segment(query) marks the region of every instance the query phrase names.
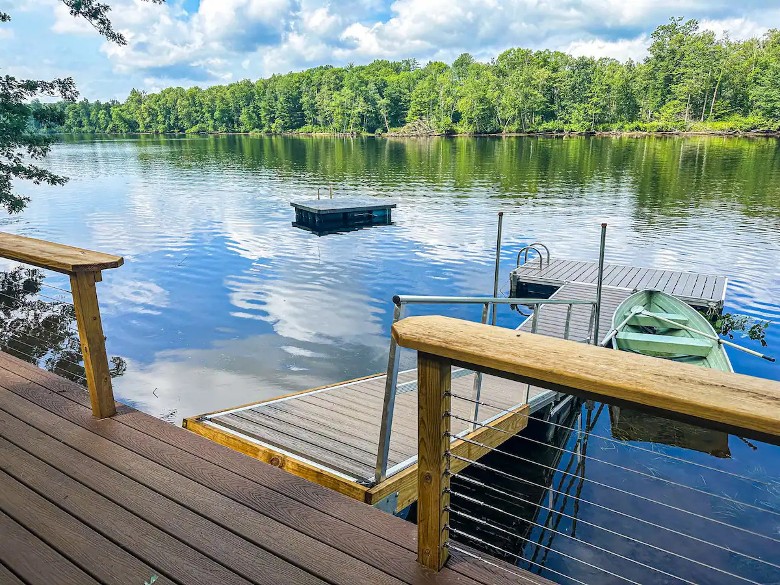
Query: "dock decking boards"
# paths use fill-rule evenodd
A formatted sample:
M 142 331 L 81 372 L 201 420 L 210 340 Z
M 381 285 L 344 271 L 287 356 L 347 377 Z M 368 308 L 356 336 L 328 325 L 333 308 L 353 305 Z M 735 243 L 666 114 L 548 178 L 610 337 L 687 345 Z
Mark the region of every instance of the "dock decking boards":
M 545 305 L 540 309 L 537 324 L 537 333 L 563 339 L 568 306 L 564 305 Z M 612 316 L 617 306 L 631 294 L 631 290 L 620 288 L 604 286 L 602 290 L 602 305 L 599 322 L 599 337 L 603 338 L 610 330 L 612 325 Z M 576 341 L 584 341 L 589 340 L 592 344 L 591 317 L 591 305 L 573 305 L 569 333 L 569 339 Z M 573 283 L 567 283 L 557 290 L 551 298 L 570 300 L 596 300 L 596 286 L 591 284 Z M 521 325 L 520 331 L 532 332 L 533 317 L 528 317 Z
M 115 583 L 140 585 L 156 575 L 156 584 L 336 583 L 439 584 L 511 583 L 518 577 L 454 551 L 446 568 L 435 576 L 416 563 L 416 526 L 120 404 L 116 417 L 100 420 L 92 418 L 87 394 L 82 387 L 0 352 L 0 582 L 34 584 Z M 523 573 L 523 581 L 550 583 L 533 574 Z
M 386 375 L 379 375 L 302 392 L 289 396 L 185 420 L 185 426 L 191 430 L 345 494 L 372 504 L 393 492 L 400 493 L 396 508 L 401 510 L 416 499 L 416 486 L 413 481 L 418 447 L 416 369 L 399 373 L 388 464 L 388 479 L 378 485 L 373 485 L 383 407 Z M 480 406 L 479 419 L 481 423 L 491 420 L 516 432 L 527 426 L 528 410 L 525 404 L 528 385 L 484 375 L 480 400 L 492 406 Z M 473 433 L 479 433 L 481 442 L 497 446 L 511 437 L 504 432 L 477 427 L 471 434 L 468 423 L 454 417 L 452 424 L 452 434 L 465 433 L 474 439 Z M 452 381 L 452 395 L 473 399 L 474 372 L 455 369 Z M 453 398 L 453 415 L 470 420 L 473 416 L 474 403 Z M 530 387 L 529 400 L 555 394 L 547 390 Z M 461 442 L 460 449 L 466 450 L 471 446 Z
M 672 270 L 660 270 L 606 263 L 604 267 L 603 285 L 635 291 L 645 289 L 656 289 L 673 295 L 694 306 L 722 309 L 725 297 L 727 277 Z M 567 283 L 596 284 L 598 276 L 598 266 L 597 262 L 567 260 L 554 258 L 542 264 L 535 258 L 513 270 L 510 276 L 512 296 L 522 296 L 523 285 L 537 285 L 553 287 L 560 287 Z

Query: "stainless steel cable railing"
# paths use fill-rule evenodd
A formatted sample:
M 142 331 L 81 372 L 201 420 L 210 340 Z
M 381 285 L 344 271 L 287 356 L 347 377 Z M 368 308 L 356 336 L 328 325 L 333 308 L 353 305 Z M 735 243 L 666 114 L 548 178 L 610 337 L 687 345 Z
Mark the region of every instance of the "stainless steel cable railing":
M 778 581 L 780 574 L 776 531 L 780 481 L 759 472 L 723 469 L 673 453 L 663 453 L 594 431 L 600 415 L 612 404 L 692 422 L 739 436 L 780 444 L 780 384 L 773 382 L 538 336 L 517 336 L 506 330 L 440 317 L 419 317 L 398 322 L 392 333 L 400 346 L 418 350 L 419 433 L 418 472 L 418 550 L 420 563 L 437 570 L 446 562 L 449 550 L 460 550 L 526 582 L 530 570 L 567 583 L 600 583 L 604 582 L 761 583 Z M 586 399 L 557 420 L 522 411 L 512 414 L 533 425 L 536 434 L 527 434 L 464 415 L 462 406 L 454 408 L 456 401 L 477 402 L 489 414 L 511 413 L 505 406 L 452 391 L 449 380 L 453 366 L 488 373 Z M 662 464 L 637 468 L 632 455 L 657 457 Z M 477 437 L 452 431 L 454 422 L 485 431 Z M 598 455 L 588 450 L 591 437 L 607 450 Z M 553 404 L 548 412 L 561 411 Z M 598 410 L 590 401 L 602 403 Z
M 592 343 L 596 310 L 596 300 L 568 299 L 559 299 L 511 298 L 493 297 L 416 296 L 405 295 L 393 297 L 394 308 L 393 323 L 397 322 L 404 317 L 408 307 L 417 305 L 456 306 L 470 305 L 482 307 L 481 322 L 486 324 L 491 308 L 494 316 L 498 306 L 517 306 L 522 305 L 534 308 L 530 332 L 535 333 L 538 325 L 538 314 L 543 306 L 552 305 L 568 306 L 565 324 L 565 338 L 569 337 L 570 325 L 574 306 L 590 307 L 589 318 L 588 338 L 581 341 Z M 375 483 L 380 483 L 388 476 L 388 456 L 391 439 L 393 415 L 398 386 L 398 379 L 400 356 L 396 341 L 391 337 L 384 397 L 383 411 L 375 471 Z M 474 408 L 474 419 L 478 420 L 482 381 L 482 373 L 476 371 L 474 381 L 474 395 L 476 400 Z

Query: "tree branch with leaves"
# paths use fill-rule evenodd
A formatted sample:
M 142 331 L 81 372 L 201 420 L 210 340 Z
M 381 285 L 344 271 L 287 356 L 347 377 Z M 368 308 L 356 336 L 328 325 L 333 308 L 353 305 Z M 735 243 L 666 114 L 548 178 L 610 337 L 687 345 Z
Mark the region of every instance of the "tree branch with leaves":
M 20 212 L 26 205 L 30 198 L 13 191 L 13 179 L 27 180 L 37 184 L 63 185 L 68 179 L 36 164 L 49 153 L 53 138 L 41 131 L 61 126 L 64 121 L 63 110 L 47 103 L 33 108 L 32 101 L 42 97 L 74 102 L 78 96 L 74 80 L 70 78 L 60 78 L 49 81 L 21 79 L 8 75 L 0 76 L 0 205 L 10 213 Z M 114 29 L 108 15 L 111 9 L 109 5 L 91 0 L 61 0 L 72 16 L 84 19 L 109 41 L 121 45 L 127 45 L 125 37 Z M 0 12 L 0 23 L 7 23 L 12 19 L 8 13 Z M 144 0 L 160 5 L 166 0 Z

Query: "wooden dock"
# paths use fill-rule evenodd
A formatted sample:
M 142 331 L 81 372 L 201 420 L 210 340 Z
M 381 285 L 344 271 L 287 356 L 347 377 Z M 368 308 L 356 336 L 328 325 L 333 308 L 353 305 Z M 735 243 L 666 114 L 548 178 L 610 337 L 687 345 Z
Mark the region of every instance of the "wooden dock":
M 89 395 L 78 385 L 5 354 L 0 354 L 0 581 L 4 584 L 52 585 L 125 584 L 299 584 L 466 584 L 511 583 L 518 577 L 506 571 L 454 550 L 447 568 L 435 575 L 416 563 L 416 526 L 118 403 L 116 416 L 97 421 L 92 415 Z M 536 575 L 523 573 L 527 582 L 550 583 Z
M 728 279 L 721 276 L 671 270 L 658 270 L 618 264 L 606 263 L 604 267 L 603 286 L 624 289 L 632 292 L 644 289 L 654 289 L 668 293 L 695 307 L 722 309 L 724 304 Z M 510 275 L 511 296 L 522 297 L 539 295 L 548 296 L 556 289 L 568 283 L 596 284 L 598 276 L 598 266 L 596 262 L 550 258 L 540 260 L 535 257 L 513 270 Z
M 289 203 L 295 210 L 295 221 L 292 226 L 311 231 L 319 235 L 374 225 L 387 225 L 392 223 L 392 209 L 396 207 L 395 203 L 375 199 L 359 198 L 349 198 L 321 199 Z
M 231 409 L 185 419 L 184 427 L 210 439 L 364 502 L 392 512 L 402 510 L 417 499 L 416 468 L 418 441 L 417 431 L 418 401 L 416 369 L 399 373 L 389 453 L 388 478 L 381 482 L 375 483 L 375 471 L 383 409 L 386 375 L 382 374 L 305 391 Z M 500 430 L 476 428 L 461 420 L 453 420 L 453 434 L 494 447 L 500 445 L 512 436 L 503 431 L 519 432 L 527 425 L 529 413 L 553 400 L 557 393 L 490 376 L 483 376 L 480 399 L 492 407 L 481 406 L 478 418 L 481 424 L 496 425 Z M 452 394 L 474 398 L 474 372 L 460 369 L 453 372 Z M 472 444 L 452 438 L 452 451 L 475 460 L 483 454 Z M 453 400 L 453 413 L 463 419 L 472 420 L 474 404 L 463 400 Z

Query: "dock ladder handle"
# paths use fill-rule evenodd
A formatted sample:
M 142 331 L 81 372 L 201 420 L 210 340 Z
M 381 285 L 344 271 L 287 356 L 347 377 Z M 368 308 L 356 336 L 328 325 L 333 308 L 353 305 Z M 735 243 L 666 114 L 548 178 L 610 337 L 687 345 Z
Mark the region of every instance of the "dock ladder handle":
M 527 263 L 528 259 L 528 254 L 530 251 L 534 251 L 538 254 L 539 260 L 539 270 L 543 268 L 545 259 L 540 251 L 536 246 L 538 245 L 543 247 L 546 252 L 546 264 L 549 265 L 550 260 L 549 249 L 543 244 L 539 243 L 535 243 L 524 247 L 518 252 L 516 266 L 519 267 Z M 523 260 L 521 264 L 521 256 L 523 256 Z

